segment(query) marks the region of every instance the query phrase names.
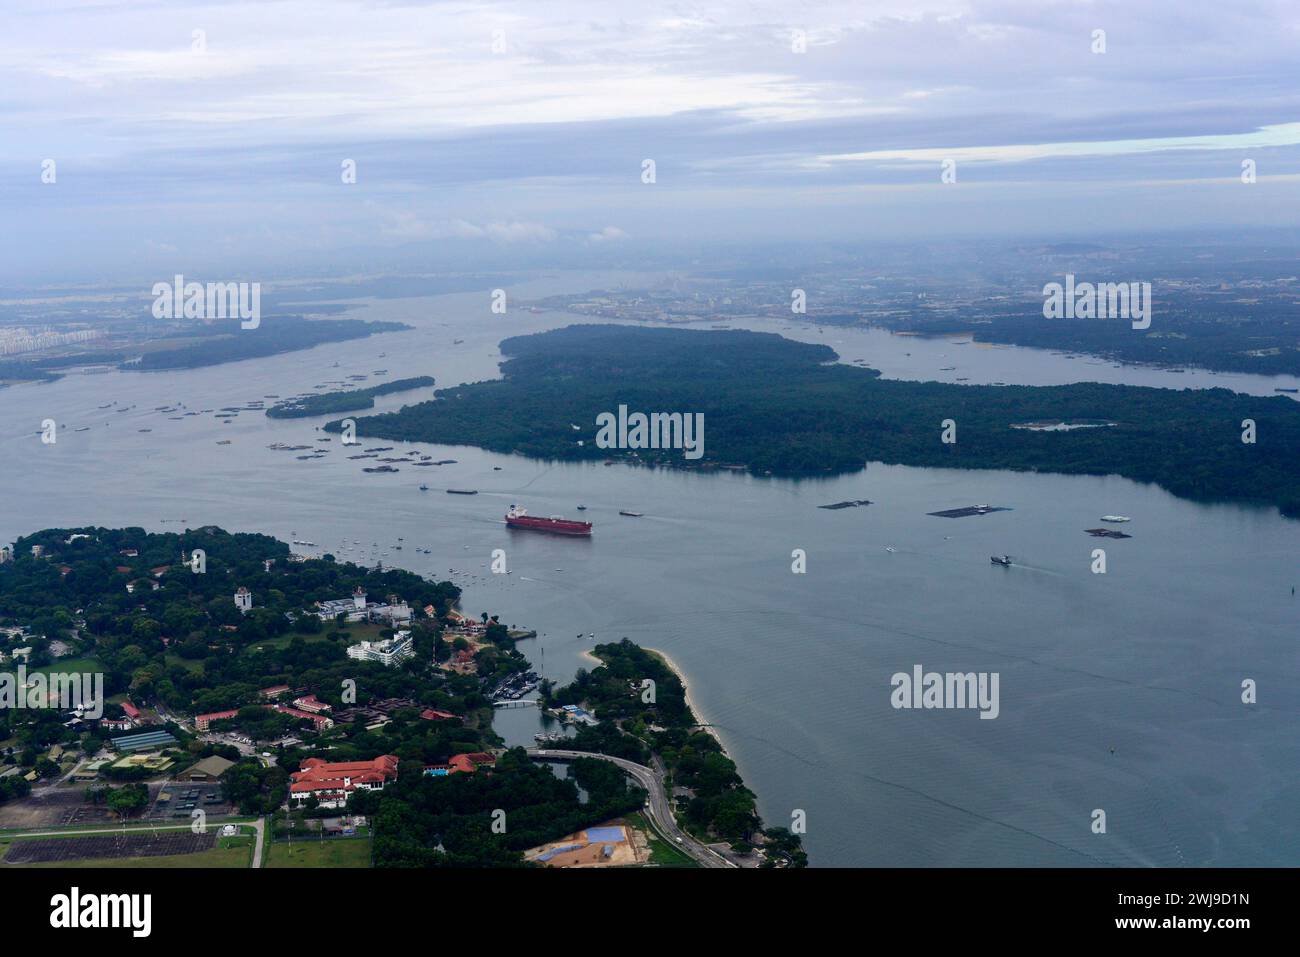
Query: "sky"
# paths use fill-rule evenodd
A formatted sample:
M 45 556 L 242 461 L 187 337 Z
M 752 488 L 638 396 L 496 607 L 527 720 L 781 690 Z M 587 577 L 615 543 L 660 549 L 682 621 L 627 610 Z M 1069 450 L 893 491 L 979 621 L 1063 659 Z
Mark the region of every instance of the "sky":
M 417 251 L 430 267 L 476 260 L 630 262 L 683 242 L 859 242 L 1026 236 L 1106 238 L 1133 232 L 1291 226 L 1300 206 L 1300 4 L 1289 2 L 967 0 L 648 3 L 641 0 L 410 3 L 345 0 L 221 1 L 5 0 L 0 24 L 0 284 L 113 280 L 179 272 L 312 269 L 348 274 Z M 1255 182 L 1241 182 L 1246 160 L 1255 163 Z

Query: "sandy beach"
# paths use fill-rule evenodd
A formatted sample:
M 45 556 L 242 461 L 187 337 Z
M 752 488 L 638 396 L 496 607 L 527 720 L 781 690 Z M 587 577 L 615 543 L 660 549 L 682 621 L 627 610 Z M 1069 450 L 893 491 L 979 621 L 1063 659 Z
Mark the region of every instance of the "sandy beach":
M 674 672 L 682 683 L 685 691 L 685 699 L 686 703 L 700 724 L 709 725 L 703 729 L 717 741 L 724 754 L 732 758 L 723 740 L 717 730 L 710 723 L 706 715 L 702 713 L 696 701 L 692 698 L 690 684 L 684 671 L 670 656 L 661 650 L 642 646 L 644 650 L 661 659 L 668 668 Z M 589 650 L 585 650 L 580 654 L 583 659 L 590 662 L 595 667 L 601 666 L 603 662 Z
M 685 699 L 686 703 L 700 724 L 709 725 L 703 729 L 715 738 L 725 755 L 730 758 L 731 756 L 717 729 L 712 726 L 708 718 L 700 709 L 697 702 L 692 698 L 690 682 L 681 667 L 667 654 L 661 650 L 645 647 L 646 651 L 660 658 L 668 668 L 674 672 L 682 683 L 685 690 Z

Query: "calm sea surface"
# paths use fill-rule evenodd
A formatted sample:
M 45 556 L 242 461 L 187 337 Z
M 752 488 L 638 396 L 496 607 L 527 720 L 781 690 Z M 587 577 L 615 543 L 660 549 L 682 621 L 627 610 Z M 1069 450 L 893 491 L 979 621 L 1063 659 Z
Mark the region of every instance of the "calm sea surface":
M 486 611 L 544 634 L 520 647 L 550 678 L 568 679 L 593 643 L 625 637 L 667 652 L 683 667 L 702 718 L 715 725 L 772 825 L 803 809 L 813 865 L 1251 865 L 1300 863 L 1300 620 L 1300 526 L 1269 509 L 1194 504 L 1124 479 L 870 466 L 860 474 L 811 482 L 545 463 L 468 448 L 366 441 L 458 460 L 457 464 L 366 476 L 335 440 L 326 459 L 303 462 L 269 443 L 315 444 L 321 419 L 278 421 L 245 411 L 227 426 L 210 413 L 173 422 L 154 407 L 183 402 L 188 412 L 297 393 L 357 373 L 383 380 L 432 373 L 440 386 L 496 376 L 500 339 L 576 321 L 559 313 L 490 315 L 485 293 L 363 303 L 356 316 L 406 320 L 415 330 L 276 357 L 178 373 L 81 375 L 0 390 L 0 541 L 48 526 L 138 525 L 161 532 L 208 524 L 312 541 L 348 560 L 396 565 L 461 583 L 466 613 Z M 1041 384 L 1091 379 L 1185 387 L 1225 386 L 1262 395 L 1294 380 L 1118 368 L 1097 360 L 765 321 L 749 325 L 829 345 L 894 377 Z M 890 677 L 916 665 L 928 671 L 999 673 L 1000 715 L 991 721 L 970 710 L 894 710 Z M 596 531 L 586 542 L 506 530 L 501 515 L 515 501 L 537 514 L 585 515 Z M 534 710 L 499 712 L 497 726 L 512 743 L 529 744 L 539 724 Z M 514 296 L 593 288 L 610 277 L 586 276 L 537 281 Z M 1128 541 L 1099 541 L 1083 533 L 1109 513 L 1131 516 Z M 928 511 L 986 502 L 1012 510 L 962 519 L 933 518 Z M 35 434 L 46 417 L 61 423 L 58 444 L 44 447 Z M 511 575 L 487 573 L 495 548 L 505 548 Z M 380 398 L 380 411 L 423 398 L 427 391 Z M 828 511 L 815 506 L 864 497 L 870 507 Z M 1257 681 L 1259 704 L 1241 704 L 1241 682 Z M 1108 573 L 1092 574 L 1092 550 L 1106 549 Z M 791 573 L 793 549 L 807 552 L 807 574 Z M 1094 809 L 1106 811 L 1107 834 L 1091 833 Z M 992 567 L 989 554 L 1012 554 L 1015 567 Z M 447 496 L 447 487 L 478 488 L 478 496 Z

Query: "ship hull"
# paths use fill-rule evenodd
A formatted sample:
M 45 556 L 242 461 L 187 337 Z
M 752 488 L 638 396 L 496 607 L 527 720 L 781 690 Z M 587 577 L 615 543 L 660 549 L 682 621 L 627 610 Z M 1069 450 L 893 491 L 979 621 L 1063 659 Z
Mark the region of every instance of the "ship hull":
M 555 534 L 584 537 L 591 536 L 592 527 L 590 523 L 559 521 L 529 517 L 519 518 L 512 518 L 506 517 L 506 523 L 508 527 L 518 529 L 547 532 Z

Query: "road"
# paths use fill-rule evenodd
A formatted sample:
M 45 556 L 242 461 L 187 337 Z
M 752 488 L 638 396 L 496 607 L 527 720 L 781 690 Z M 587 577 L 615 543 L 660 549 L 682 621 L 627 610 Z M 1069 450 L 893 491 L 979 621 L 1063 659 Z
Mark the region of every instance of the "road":
M 253 825 L 256 834 L 252 864 L 252 868 L 261 868 L 263 865 L 263 859 L 265 828 L 266 821 L 265 817 L 260 817 Z
M 702 866 L 714 868 L 733 867 L 738 866 L 679 828 L 673 815 L 662 772 L 628 760 L 597 753 L 550 749 L 527 749 L 529 757 L 547 760 L 573 760 L 579 758 L 593 758 L 608 761 L 620 767 L 646 791 L 648 796 L 647 816 L 660 836 L 683 851 Z

